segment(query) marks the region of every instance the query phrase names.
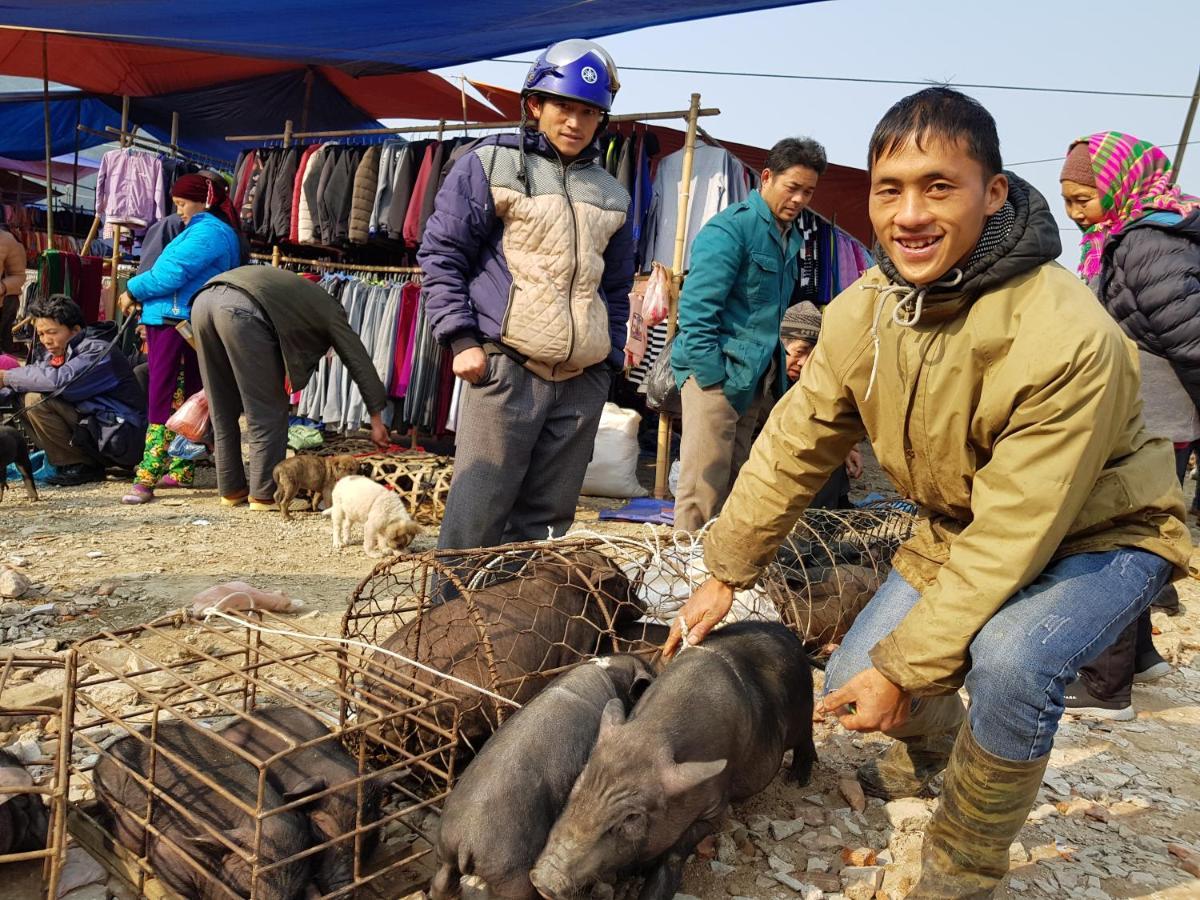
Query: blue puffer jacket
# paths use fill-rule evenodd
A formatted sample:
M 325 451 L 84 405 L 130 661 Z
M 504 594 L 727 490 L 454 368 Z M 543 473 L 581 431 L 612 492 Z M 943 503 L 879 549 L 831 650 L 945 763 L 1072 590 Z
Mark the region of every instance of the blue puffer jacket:
M 597 163 L 595 147 L 566 166 L 542 133 L 526 131 L 523 159 L 517 134 L 484 138 L 454 164 L 437 196 L 435 209 L 426 226 L 418 259 L 423 270 L 425 303 L 436 338 L 457 352 L 485 341 L 500 343 L 518 354 L 528 369 L 546 380 L 563 381 L 602 361 L 621 367 L 635 257 L 627 191 Z
M 141 321 L 148 325 L 163 325 L 165 319 L 189 319 L 192 297 L 212 278 L 241 264 L 241 251 L 237 234 L 232 227 L 211 213 L 203 212 L 193 216 L 180 234 L 168 243 L 150 270 L 134 276 L 127 284 L 128 293 L 142 305 Z

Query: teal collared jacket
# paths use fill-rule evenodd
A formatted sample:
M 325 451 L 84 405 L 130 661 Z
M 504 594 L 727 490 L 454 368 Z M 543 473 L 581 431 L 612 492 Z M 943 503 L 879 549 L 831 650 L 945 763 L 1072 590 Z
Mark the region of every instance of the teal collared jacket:
M 671 364 L 679 387 L 692 375 L 703 389 L 720 384 L 728 401 L 741 414 L 748 409 L 771 362 L 775 358 L 778 395 L 786 389 L 786 356 L 779 337 L 780 322 L 792 295 L 798 276 L 798 256 L 803 242 L 795 228 L 789 230 L 786 243 L 766 202 L 756 189 L 744 202 L 729 207 L 710 219 L 696 236 L 691 253 L 691 267 L 683 286 L 678 309 L 678 333 L 671 351 Z

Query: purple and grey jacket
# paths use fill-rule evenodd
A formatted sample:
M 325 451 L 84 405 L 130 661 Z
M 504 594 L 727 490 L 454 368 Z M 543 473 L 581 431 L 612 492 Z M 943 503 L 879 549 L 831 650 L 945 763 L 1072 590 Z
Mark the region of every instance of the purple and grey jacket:
M 566 166 L 543 134 L 528 129 L 524 135 L 526 156 L 524 165 L 517 134 L 485 138 L 454 164 L 436 198 L 435 210 L 428 221 L 417 258 L 423 271 L 426 309 L 436 338 L 456 352 L 486 342 L 496 342 L 518 353 L 529 370 L 550 381 L 564 381 L 605 360 L 619 369 L 623 355 L 635 258 L 627 191 L 597 163 L 594 148 Z

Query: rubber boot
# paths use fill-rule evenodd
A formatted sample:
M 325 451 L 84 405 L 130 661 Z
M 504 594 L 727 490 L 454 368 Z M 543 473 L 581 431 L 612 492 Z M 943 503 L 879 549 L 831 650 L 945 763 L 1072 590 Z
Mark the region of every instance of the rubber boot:
M 856 774 L 865 794 L 887 800 L 905 797 L 930 796 L 932 780 L 945 769 L 965 715 L 963 704 L 958 695 L 919 698 L 917 707 L 904 725 L 884 733 L 895 739 L 890 747 L 878 758 L 859 767 Z
M 960 730 L 946 773 L 940 801 L 923 839 L 921 876 L 907 900 L 983 900 L 990 897 L 1009 867 L 1009 848 L 1022 827 L 1036 799 L 1050 754 L 1031 761 L 1012 761 L 993 756 L 977 744 L 967 723 Z

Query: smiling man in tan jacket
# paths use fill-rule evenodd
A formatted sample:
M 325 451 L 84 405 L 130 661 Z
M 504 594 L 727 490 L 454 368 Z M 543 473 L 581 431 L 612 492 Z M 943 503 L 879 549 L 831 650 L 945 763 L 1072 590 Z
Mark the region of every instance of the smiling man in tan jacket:
M 1054 261 L 1061 250 L 1057 227 L 1045 200 L 1028 184 L 1002 169 L 994 120 L 978 102 L 949 88 L 928 88 L 897 103 L 877 126 L 869 148 L 871 215 L 880 263 L 829 305 L 819 342 L 798 383 L 776 407 L 706 542 L 705 559 L 713 576 L 682 609 L 690 643 L 697 643 L 728 613 L 734 591 L 753 584 L 816 491 L 859 438 L 869 437 L 883 470 L 925 513 L 915 537 L 899 550 L 891 576 L 855 623 L 827 669 L 823 709 L 854 731 L 883 731 L 897 739 L 881 759 L 859 770 L 866 791 L 887 798 L 927 792 L 933 776 L 946 769 L 941 801 L 924 839 L 922 878 L 909 898 L 988 897 L 1008 867 L 1008 850 L 1036 797 L 1063 707 L 1063 691 L 1078 669 L 1109 644 L 1188 560 L 1190 543 L 1169 442 L 1148 436 L 1142 425 L 1136 351 L 1079 280 Z M 966 714 L 956 691 L 965 685 L 971 700 Z M 678 622 L 666 647 L 672 653 L 679 641 Z

